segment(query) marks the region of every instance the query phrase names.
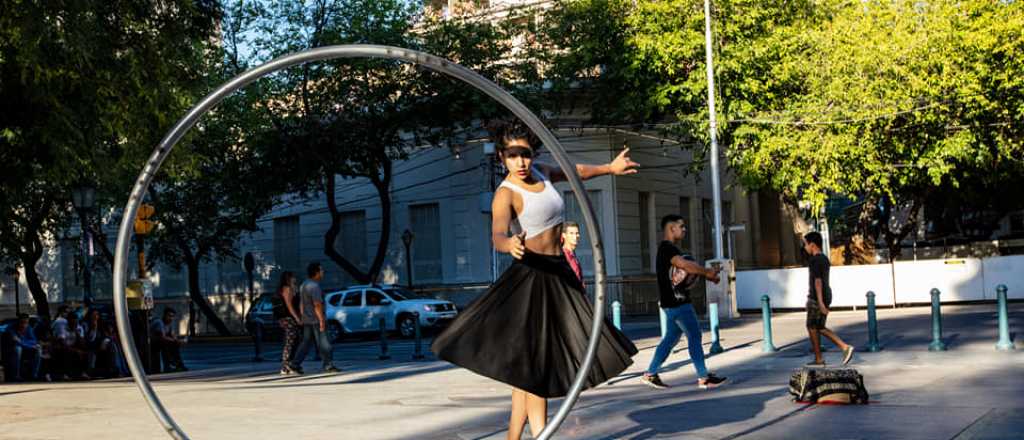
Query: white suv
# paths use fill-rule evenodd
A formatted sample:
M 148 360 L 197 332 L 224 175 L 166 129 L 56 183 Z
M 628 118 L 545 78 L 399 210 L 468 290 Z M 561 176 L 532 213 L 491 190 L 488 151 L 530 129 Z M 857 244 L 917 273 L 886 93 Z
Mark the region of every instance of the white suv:
M 350 287 L 342 291 L 325 293 L 325 312 L 328 323 L 328 333 L 331 340 L 336 340 L 344 334 L 372 332 L 380 332 L 379 318 L 384 318 L 386 330 L 396 331 L 403 337 L 413 337 L 415 329 L 414 324 L 414 313 L 418 313 L 421 328 L 442 326 L 454 319 L 457 314 L 454 304 L 448 301 L 433 299 L 423 299 L 400 287 L 391 285 L 363 285 Z

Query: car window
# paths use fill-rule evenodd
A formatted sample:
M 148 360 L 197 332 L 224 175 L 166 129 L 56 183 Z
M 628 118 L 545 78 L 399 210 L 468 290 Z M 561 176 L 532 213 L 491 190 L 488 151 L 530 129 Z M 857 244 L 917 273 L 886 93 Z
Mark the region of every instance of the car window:
M 361 301 L 362 291 L 353 291 L 347 293 L 343 302 L 341 306 L 361 306 Z
M 366 298 L 367 306 L 380 306 L 382 302 L 386 299 L 383 293 L 379 291 L 371 290 L 366 292 Z
M 328 296 L 327 301 L 328 304 L 332 306 L 338 306 L 341 300 L 341 298 L 345 295 L 338 293 L 340 294 L 335 294 Z
M 389 289 L 385 290 L 386 294 L 390 297 L 396 301 L 404 301 L 410 299 L 403 294 L 403 293 L 396 289 Z
M 397 300 L 400 301 L 421 298 L 420 296 L 408 290 L 395 288 L 393 289 L 387 289 L 386 292 Z

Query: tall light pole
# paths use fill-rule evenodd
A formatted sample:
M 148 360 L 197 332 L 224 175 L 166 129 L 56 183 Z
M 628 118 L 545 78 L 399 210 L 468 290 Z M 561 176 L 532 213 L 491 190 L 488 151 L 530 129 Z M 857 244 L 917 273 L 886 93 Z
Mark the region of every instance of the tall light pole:
M 708 105 L 710 121 L 709 127 L 711 148 L 710 153 L 710 162 L 712 177 L 713 205 L 713 235 L 715 251 L 715 259 L 723 259 L 721 196 L 718 159 L 717 126 L 715 103 L 715 96 L 710 9 L 710 0 L 704 0 L 705 24 L 706 71 L 708 87 Z
M 72 202 L 74 207 L 78 213 L 81 226 L 81 259 L 83 274 L 83 282 L 84 286 L 83 301 L 86 307 L 92 306 L 93 301 L 91 279 L 90 256 L 91 258 L 91 236 L 89 227 L 88 216 L 90 212 L 95 206 L 95 188 L 87 184 L 83 184 L 72 189 Z
M 405 229 L 401 237 L 403 243 L 405 247 L 406 266 L 407 268 L 407 279 L 408 287 L 411 289 L 413 285 L 412 279 L 412 275 L 411 256 L 410 250 L 414 237 L 414 233 L 409 230 L 410 229 Z

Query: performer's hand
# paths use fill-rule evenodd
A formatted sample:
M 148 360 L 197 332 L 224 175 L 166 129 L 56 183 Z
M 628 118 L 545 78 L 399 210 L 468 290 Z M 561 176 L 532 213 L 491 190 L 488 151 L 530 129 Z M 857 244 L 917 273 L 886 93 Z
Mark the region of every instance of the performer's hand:
M 706 274 L 706 279 L 716 284 L 721 281 L 719 275 L 721 268 L 719 267 L 714 267 L 716 268 L 710 270 L 708 274 Z
M 636 168 L 640 165 L 629 158 L 629 148 L 625 147 L 613 161 L 609 163 L 609 168 L 612 174 L 617 175 L 621 175 L 634 174 L 638 172 Z
M 319 328 L 320 332 L 326 332 L 326 323 L 324 320 L 320 320 L 319 323 Z
M 525 254 L 525 233 L 520 233 L 522 234 L 517 234 L 511 237 L 512 241 L 511 246 L 509 252 L 513 258 L 517 259 L 521 259 Z
M 819 309 L 822 314 L 827 316 L 830 312 L 830 311 L 827 306 L 821 305 L 819 305 Z

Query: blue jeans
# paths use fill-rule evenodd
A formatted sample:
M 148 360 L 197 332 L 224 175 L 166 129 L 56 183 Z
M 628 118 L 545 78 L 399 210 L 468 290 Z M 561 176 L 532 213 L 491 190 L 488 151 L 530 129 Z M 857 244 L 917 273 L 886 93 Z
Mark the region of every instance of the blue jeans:
M 655 375 L 666 360 L 674 347 L 678 342 L 684 330 L 686 334 L 689 354 L 699 378 L 707 378 L 707 373 L 702 343 L 702 331 L 699 324 L 692 304 L 684 304 L 673 308 L 665 308 L 667 326 L 665 334 L 659 343 L 647 372 L 651 375 Z
M 20 379 L 27 380 L 37 380 L 40 371 L 41 361 L 40 350 L 36 348 L 25 347 L 20 345 L 15 344 L 12 354 L 10 377 L 16 380 Z M 23 363 L 27 363 L 29 367 L 28 377 L 20 377 L 21 369 Z
M 298 349 L 292 362 L 292 366 L 301 366 L 309 350 L 315 343 L 322 362 L 323 367 L 326 368 L 332 365 L 332 346 L 327 333 L 321 331 L 318 324 L 308 325 L 310 324 L 302 324 L 303 339 Z

